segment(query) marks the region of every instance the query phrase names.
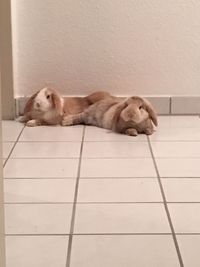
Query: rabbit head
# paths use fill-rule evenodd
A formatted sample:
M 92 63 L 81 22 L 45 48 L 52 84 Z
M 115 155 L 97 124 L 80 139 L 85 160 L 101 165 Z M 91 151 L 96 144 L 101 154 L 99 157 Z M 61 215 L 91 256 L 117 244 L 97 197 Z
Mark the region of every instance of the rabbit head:
M 143 98 L 135 96 L 128 98 L 124 101 L 125 107 L 122 111 L 120 115 L 121 119 L 124 121 L 133 125 L 141 124 L 143 122 L 149 119 L 152 121 L 155 126 L 157 126 L 158 125 L 156 112 L 155 111 L 151 104 L 150 105 L 149 101 Z
M 24 113 L 28 113 L 29 112 L 34 111 L 38 113 L 43 113 L 55 110 L 61 115 L 62 115 L 63 109 L 63 100 L 61 96 L 54 90 L 50 88 L 43 88 L 30 97 L 25 107 Z

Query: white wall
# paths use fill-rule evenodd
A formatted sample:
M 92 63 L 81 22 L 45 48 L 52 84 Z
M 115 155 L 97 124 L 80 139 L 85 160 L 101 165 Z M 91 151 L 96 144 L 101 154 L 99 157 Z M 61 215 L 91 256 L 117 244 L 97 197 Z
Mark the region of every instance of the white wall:
M 47 83 L 60 89 L 63 94 L 87 94 L 93 90 L 104 89 L 116 94 L 127 94 L 186 95 L 195 95 L 200 93 L 200 0 L 56 0 L 12 0 L 13 18 L 14 72 L 15 96 L 29 95 Z

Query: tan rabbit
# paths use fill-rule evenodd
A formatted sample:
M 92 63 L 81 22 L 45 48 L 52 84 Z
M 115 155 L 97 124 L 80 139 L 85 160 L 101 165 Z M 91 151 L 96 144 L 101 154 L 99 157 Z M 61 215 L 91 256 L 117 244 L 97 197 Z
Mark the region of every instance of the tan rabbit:
M 122 133 L 129 135 L 135 136 L 139 133 L 144 133 L 148 135 L 152 134 L 154 130 L 153 123 L 156 127 L 158 125 L 157 118 L 156 114 L 151 104 L 145 99 L 137 96 L 134 96 L 121 101 L 111 97 L 100 101 L 92 105 L 87 109 L 83 112 L 75 115 L 64 116 L 62 123 L 63 126 L 78 124 L 92 125 L 112 130 L 117 132 Z
M 109 93 L 101 91 L 97 92 L 85 97 L 75 97 L 63 98 L 56 90 L 49 88 L 43 88 L 30 97 L 25 107 L 24 111 L 24 115 L 16 119 L 21 122 L 25 122 L 27 126 L 36 126 L 43 125 L 47 124 L 52 125 L 60 124 L 64 115 L 76 114 L 82 112 L 91 105 L 96 102 L 107 97 L 111 97 Z

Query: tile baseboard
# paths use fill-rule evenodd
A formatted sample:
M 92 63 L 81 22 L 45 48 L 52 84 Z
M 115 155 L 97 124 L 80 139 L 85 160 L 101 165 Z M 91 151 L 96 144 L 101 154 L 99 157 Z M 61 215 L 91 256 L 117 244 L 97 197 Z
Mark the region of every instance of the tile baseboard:
M 170 96 L 166 95 L 162 96 L 158 95 L 144 95 L 142 96 L 146 98 L 152 103 L 156 110 L 159 115 L 170 115 L 168 114 L 175 115 L 199 115 L 200 113 L 200 96 Z M 22 115 L 26 103 L 29 97 L 17 97 L 16 99 L 15 97 L 16 116 Z M 118 97 L 126 97 L 128 96 L 121 95 Z M 72 96 L 66 96 L 67 97 L 65 98 L 70 97 Z
M 179 96 L 175 96 L 171 98 L 172 100 L 171 110 L 172 114 L 181 114 L 179 115 L 186 114 L 200 114 L 200 96 L 191 96 L 183 97 Z

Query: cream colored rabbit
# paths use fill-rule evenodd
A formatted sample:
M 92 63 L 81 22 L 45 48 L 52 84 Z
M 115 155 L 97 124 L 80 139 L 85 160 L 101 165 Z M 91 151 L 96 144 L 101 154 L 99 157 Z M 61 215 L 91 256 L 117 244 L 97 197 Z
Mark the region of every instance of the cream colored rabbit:
M 100 101 L 92 105 L 87 109 L 84 112 L 74 115 L 65 116 L 62 122 L 63 126 L 78 124 L 92 125 L 112 130 L 117 132 L 135 136 L 139 133 L 144 133 L 148 135 L 152 134 L 154 130 L 153 123 L 156 127 L 158 125 L 157 118 L 156 114 L 151 104 L 145 99 L 137 96 L 134 96 L 121 101 L 114 98 L 109 98 Z
M 92 93 L 92 94 L 85 97 L 73 97 L 63 98 L 56 90 L 49 88 L 43 88 L 30 97 L 25 107 L 24 111 L 24 115 L 16 119 L 21 122 L 25 122 L 27 126 L 37 126 L 46 124 L 53 125 L 60 124 L 64 116 L 71 114 L 76 114 L 82 112 L 91 105 L 96 102 L 107 97 L 111 97 L 109 93 L 101 91 Z

